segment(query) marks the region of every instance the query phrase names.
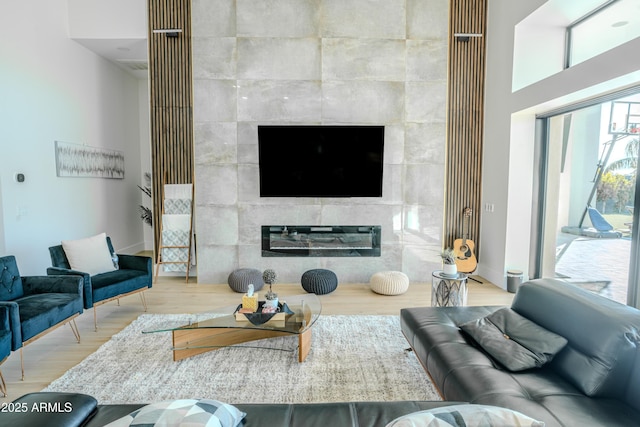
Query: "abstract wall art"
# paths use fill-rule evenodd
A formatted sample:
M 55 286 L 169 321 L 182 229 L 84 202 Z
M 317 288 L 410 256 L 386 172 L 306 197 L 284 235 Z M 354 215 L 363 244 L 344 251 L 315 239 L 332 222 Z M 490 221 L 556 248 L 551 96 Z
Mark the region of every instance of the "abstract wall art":
M 125 166 L 124 165 L 124 154 L 122 151 L 106 149 L 84 145 L 55 141 L 55 149 L 56 173 L 58 177 L 87 177 L 117 179 L 124 179 Z

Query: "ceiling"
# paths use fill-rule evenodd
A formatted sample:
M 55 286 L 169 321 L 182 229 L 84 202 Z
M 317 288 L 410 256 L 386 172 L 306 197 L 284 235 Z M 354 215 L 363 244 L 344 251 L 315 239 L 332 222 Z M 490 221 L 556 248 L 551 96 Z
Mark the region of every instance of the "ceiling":
M 70 38 L 102 57 L 116 64 L 137 78 L 148 79 L 148 50 L 147 46 L 148 32 L 147 5 L 146 0 L 67 0 L 68 32 Z
M 75 38 L 74 40 L 100 56 L 114 63 L 139 79 L 148 79 L 148 54 L 147 39 L 81 39 Z

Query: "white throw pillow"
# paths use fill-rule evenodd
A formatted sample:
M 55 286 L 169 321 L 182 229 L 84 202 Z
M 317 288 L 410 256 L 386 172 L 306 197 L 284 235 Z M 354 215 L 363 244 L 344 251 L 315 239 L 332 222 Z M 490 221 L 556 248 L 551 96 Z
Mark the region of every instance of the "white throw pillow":
M 417 412 L 400 417 L 388 424 L 386 427 L 475 427 L 498 426 L 521 427 L 544 427 L 545 423 L 531 418 L 519 412 L 500 407 L 486 405 L 466 404 L 460 405 L 451 405 Z
M 246 414 L 238 410 L 235 406 L 214 400 L 202 399 L 178 399 L 151 404 L 143 407 L 122 418 L 112 422 L 104 427 L 132 427 L 136 426 L 175 427 L 185 426 L 192 427 L 235 427 L 239 425 Z
M 106 239 L 106 233 L 101 233 L 97 235 L 83 239 L 62 241 L 62 246 L 70 265 L 71 269 L 87 273 L 92 276 L 98 274 L 115 270 L 113 262 Z

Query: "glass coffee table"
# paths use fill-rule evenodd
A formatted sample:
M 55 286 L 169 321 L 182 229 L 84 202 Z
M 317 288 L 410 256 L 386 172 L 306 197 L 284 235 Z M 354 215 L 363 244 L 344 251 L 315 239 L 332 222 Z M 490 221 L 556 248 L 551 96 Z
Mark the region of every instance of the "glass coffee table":
M 298 335 L 298 362 L 303 362 L 309 353 L 311 346 L 311 329 L 321 313 L 321 306 L 320 299 L 314 294 L 284 297 L 280 302 L 287 305 L 289 313 L 280 313 L 267 322 L 260 324 L 254 324 L 241 314 L 236 317 L 236 312 L 238 305 L 218 308 L 204 313 L 192 315 L 193 319 L 186 325 L 182 322 L 173 322 L 143 333 L 171 332 L 173 340 L 172 348 L 174 362 L 199 354 L 225 347 L 256 340 L 291 335 Z

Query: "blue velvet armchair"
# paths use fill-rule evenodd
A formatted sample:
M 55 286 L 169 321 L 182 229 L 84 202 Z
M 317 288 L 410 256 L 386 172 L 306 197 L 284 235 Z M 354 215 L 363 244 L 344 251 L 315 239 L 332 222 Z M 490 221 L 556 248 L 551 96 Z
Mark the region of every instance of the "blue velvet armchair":
M 0 365 L 4 362 L 11 353 L 11 338 L 12 336 L 9 321 L 9 309 L 5 306 L 0 306 Z M 4 378 L 0 371 L 0 391 L 3 395 L 3 397 L 7 397 L 7 390 Z
M 47 275 L 80 275 L 83 279 L 84 309 L 93 308 L 95 330 L 97 330 L 97 321 L 96 306 L 139 292 L 145 312 L 148 309 L 143 291 L 152 287 L 152 262 L 150 257 L 132 255 L 118 254 L 119 262 L 119 269 L 104 273 L 96 274 L 92 276 L 88 273 L 71 269 L 70 265 L 62 245 L 57 245 L 49 248 L 52 266 L 47 269 Z M 107 235 L 107 244 L 110 252 L 115 253 L 111 240 Z
M 80 335 L 74 319 L 83 312 L 82 289 L 82 278 L 78 276 L 20 276 L 15 256 L 0 257 L 0 306 L 7 309 L 9 318 L 11 350 L 20 350 L 22 366 L 22 375 L 24 379 L 23 347 L 61 325 L 68 322 L 78 342 L 80 342 Z

